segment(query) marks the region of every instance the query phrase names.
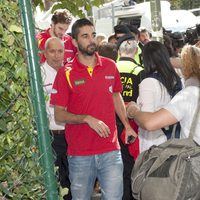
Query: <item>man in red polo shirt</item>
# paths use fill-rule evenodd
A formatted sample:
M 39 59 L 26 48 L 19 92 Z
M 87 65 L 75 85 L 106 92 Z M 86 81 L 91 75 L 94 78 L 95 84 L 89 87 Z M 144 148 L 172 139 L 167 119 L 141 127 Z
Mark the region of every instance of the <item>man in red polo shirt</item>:
M 72 25 L 72 32 L 73 42 L 78 49 L 78 53 L 71 63 L 68 64 L 63 68 L 58 71 L 53 87 L 57 92 L 51 96 L 51 104 L 55 106 L 55 120 L 66 123 L 66 130 L 65 134 L 68 145 L 69 176 L 71 183 L 72 200 L 85 199 L 90 199 L 92 194 L 95 180 L 97 176 L 101 186 L 102 194 L 103 199 L 110 200 L 121 200 L 123 192 L 123 165 L 121 157 L 120 149 L 117 137 L 117 132 L 115 120 L 115 112 L 116 112 L 126 128 L 126 143 L 129 136 L 137 137 L 136 133 L 131 128 L 126 115 L 124 103 L 120 94 L 122 87 L 119 73 L 114 62 L 107 58 L 101 57 L 96 52 L 95 38 L 96 34 L 93 24 L 87 19 L 79 19 Z
M 66 63 L 73 59 L 77 51 L 76 47 L 72 44 L 72 39 L 70 35 L 66 34 L 67 29 L 68 30 L 70 23 L 71 25 L 72 18 L 71 14 L 65 9 L 58 9 L 60 10 L 56 10 L 52 16 L 51 21 L 51 26 L 47 30 L 40 32 L 36 35 L 36 38 L 38 42 L 39 54 L 40 59 L 40 63 L 44 63 L 46 60 L 46 58 L 44 54 L 45 44 L 46 40 L 51 37 L 57 37 L 64 41 L 64 46 L 65 50 L 64 55 L 64 63 Z

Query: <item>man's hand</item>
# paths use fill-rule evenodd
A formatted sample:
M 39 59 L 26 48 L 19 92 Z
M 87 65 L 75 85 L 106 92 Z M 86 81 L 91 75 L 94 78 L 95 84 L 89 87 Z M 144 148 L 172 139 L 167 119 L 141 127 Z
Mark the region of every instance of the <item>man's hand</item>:
M 134 142 L 137 137 L 137 135 L 133 129 L 129 126 L 125 128 L 126 132 L 125 133 L 125 144 L 130 144 Z
M 91 128 L 98 133 L 99 136 L 105 138 L 109 136 L 110 132 L 110 130 L 108 126 L 102 121 L 91 116 L 87 115 L 85 119 L 85 121 L 90 127 Z
M 134 102 L 132 101 L 128 103 L 126 107 L 127 114 L 128 118 L 131 118 L 129 119 L 134 118 L 136 112 L 140 110 L 139 106 Z

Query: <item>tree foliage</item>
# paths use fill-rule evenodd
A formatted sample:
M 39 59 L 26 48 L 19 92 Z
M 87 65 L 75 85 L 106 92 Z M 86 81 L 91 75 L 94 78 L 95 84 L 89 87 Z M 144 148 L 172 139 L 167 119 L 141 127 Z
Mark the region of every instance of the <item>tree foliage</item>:
M 91 10 L 92 6 L 99 6 L 103 4 L 104 3 L 112 2 L 114 0 L 78 0 L 74 1 L 70 0 L 59 0 L 61 1 L 55 0 L 44 0 L 46 1 L 40 0 L 33 0 L 33 3 L 35 6 L 39 4 L 42 9 L 48 9 L 49 7 L 49 5 L 51 5 L 56 2 L 60 2 L 55 6 L 53 10 L 57 9 L 58 8 L 66 8 L 75 16 L 83 17 L 85 14 Z M 189 9 L 196 8 L 200 7 L 200 1 L 198 0 L 169 0 L 172 9 Z M 144 2 L 144 0 L 135 0 L 136 3 L 140 3 Z M 149 1 L 151 0 L 147 0 L 145 1 Z M 43 3 L 45 2 L 46 4 Z M 48 3 L 48 7 L 47 5 Z
M 171 8 L 174 9 L 187 9 L 185 10 L 189 9 L 196 8 L 200 7 L 200 1 L 198 0 L 169 0 L 169 1 L 171 4 Z M 144 0 L 136 0 L 137 3 L 141 3 L 144 2 Z M 147 0 L 145 1 L 150 1 L 151 0 Z
M 29 97 L 30 87 L 25 56 L 24 42 L 20 18 L 20 13 L 18 4 L 18 0 L 0 0 L 0 82 L 0 153 L 0 199 L 23 199 L 30 200 L 43 199 L 45 191 L 43 186 L 42 171 L 39 165 L 39 155 L 37 145 L 37 134 L 35 130 L 31 101 Z M 89 11 L 93 5 L 98 6 L 104 2 L 103 0 L 78 0 L 74 1 L 70 0 L 61 0 L 59 6 L 59 7 L 68 9 L 75 16 L 83 16 L 84 10 Z M 181 8 L 188 9 L 192 7 L 200 7 L 200 3 L 199 0 L 170 0 L 174 8 Z M 39 5 L 44 9 L 45 7 L 42 0 L 33 0 L 34 6 Z
M 62 0 L 58 1 L 50 0 L 47 2 L 51 4 L 50 5 L 57 2 L 57 4 L 53 6 L 53 11 L 59 8 L 65 8 L 67 9 L 75 16 L 83 17 L 88 12 L 92 9 L 92 6 L 98 6 L 104 3 L 104 0 L 78 0 L 74 1 L 70 0 Z M 40 5 L 41 8 L 45 8 L 46 6 L 44 5 L 42 0 L 33 0 L 33 2 L 35 6 Z
M 112 2 L 114 0 L 78 0 L 74 1 L 70 0 L 34 0 L 32 1 L 35 6 L 40 6 L 42 10 L 48 10 L 50 6 L 54 3 L 57 3 L 57 5 L 55 5 L 52 11 L 59 8 L 66 8 L 75 16 L 84 17 L 86 13 L 90 13 L 92 6 L 97 6 L 97 7 L 103 4 L 104 3 Z M 189 9 L 196 8 L 200 7 L 200 1 L 198 0 L 169 0 L 172 9 Z M 135 0 L 136 3 L 140 3 L 144 2 L 144 0 Z M 146 0 L 147 2 L 152 0 Z
M 0 83 L 0 153 L 0 199 L 14 199 L 12 200 L 24 199 L 29 200 L 44 199 L 45 193 L 43 178 L 42 174 L 43 172 L 40 166 L 40 156 L 38 151 L 37 134 L 35 127 L 34 115 L 30 98 L 30 84 L 26 61 L 25 47 L 22 30 L 18 0 L 0 0 Z M 83 9 L 89 10 L 93 4 L 97 6 L 103 1 L 95 0 L 88 1 L 78 0 L 74 1 L 68 0 L 64 1 L 60 1 L 60 6 L 67 8 L 75 15 L 83 16 Z M 39 5 L 44 8 L 45 8 L 41 0 L 34 0 L 33 6 Z
M 37 145 L 37 134 L 34 128 L 34 122 L 31 102 L 29 96 L 30 86 L 28 76 L 27 67 L 25 59 L 25 54 L 22 29 L 20 19 L 19 7 L 17 1 L 1 0 L 0 5 L 0 84 L 0 153 L 0 199 L 28 199 L 41 199 L 44 193 L 42 174 L 39 164 L 39 157 Z

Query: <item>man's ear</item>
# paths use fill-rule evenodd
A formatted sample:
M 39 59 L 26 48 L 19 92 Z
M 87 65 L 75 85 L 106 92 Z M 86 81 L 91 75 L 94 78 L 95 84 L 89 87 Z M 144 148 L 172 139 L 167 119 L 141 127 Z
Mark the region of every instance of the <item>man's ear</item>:
M 78 46 L 76 39 L 75 40 L 73 37 L 72 42 L 75 47 L 79 47 Z

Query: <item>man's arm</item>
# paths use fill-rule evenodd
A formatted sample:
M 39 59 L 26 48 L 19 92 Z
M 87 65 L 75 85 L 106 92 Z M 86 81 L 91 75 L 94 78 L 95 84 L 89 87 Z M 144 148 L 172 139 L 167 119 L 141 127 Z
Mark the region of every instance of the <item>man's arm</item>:
M 97 132 L 100 137 L 104 137 L 104 138 L 108 137 L 110 133 L 110 129 L 109 128 L 104 122 L 89 115 L 79 115 L 68 112 L 64 107 L 59 106 L 55 106 L 54 110 L 55 116 L 55 121 L 57 121 L 61 123 L 72 124 L 82 124 L 84 123 L 89 125 L 93 130 Z
M 135 137 L 136 139 L 137 135 L 133 129 L 132 129 L 130 125 L 126 114 L 126 110 L 125 105 L 120 93 L 113 93 L 113 98 L 115 109 L 115 110 L 117 114 L 124 126 L 126 130 L 125 141 L 126 144 L 127 142 L 128 136 L 132 136 L 131 135 Z
M 159 129 L 176 123 L 177 121 L 177 119 L 167 110 L 163 108 L 158 111 L 154 112 L 141 112 L 138 106 L 135 102 L 130 102 L 127 107 L 127 114 L 129 118 L 134 118 L 140 127 L 149 131 L 154 131 Z

